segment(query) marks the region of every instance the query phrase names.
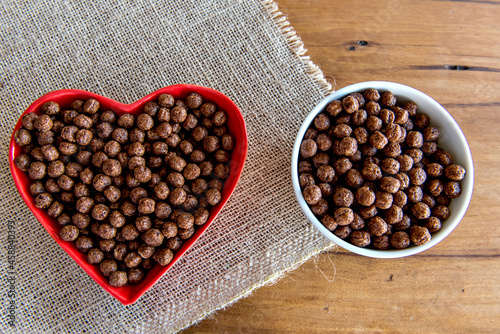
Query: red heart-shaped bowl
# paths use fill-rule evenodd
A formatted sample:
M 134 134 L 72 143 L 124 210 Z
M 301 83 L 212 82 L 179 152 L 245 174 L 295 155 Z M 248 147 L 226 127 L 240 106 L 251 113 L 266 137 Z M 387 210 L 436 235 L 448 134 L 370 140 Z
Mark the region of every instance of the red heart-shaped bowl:
M 86 259 L 86 255 L 78 250 L 73 242 L 67 242 L 61 239 L 59 235 L 60 227 L 56 220 L 48 216 L 47 212 L 36 207 L 32 196 L 29 191 L 31 181 L 26 173 L 15 166 L 14 159 L 22 153 L 21 147 L 16 144 L 12 135 L 9 151 L 9 160 L 10 168 L 16 187 L 29 208 L 52 237 L 70 256 L 86 272 L 105 290 L 125 305 L 131 304 L 135 301 L 152 286 L 177 262 L 205 231 L 214 220 L 233 192 L 240 177 L 246 157 L 248 144 L 246 126 L 240 110 L 227 96 L 215 90 L 200 86 L 184 84 L 180 84 L 162 88 L 131 104 L 123 104 L 113 100 L 87 91 L 67 89 L 51 92 L 43 96 L 30 105 L 19 119 L 14 129 L 13 133 L 20 128 L 22 124 L 21 119 L 25 114 L 33 112 L 40 114 L 41 106 L 46 102 L 55 100 L 62 108 L 69 107 L 74 100 L 78 99 L 85 100 L 91 98 L 97 99 L 100 103 L 102 110 L 111 110 L 120 115 L 127 113 L 137 115 L 143 112 L 143 106 L 148 102 L 157 100 L 159 95 L 165 93 L 172 95 L 176 99 L 183 99 L 191 92 L 198 92 L 204 100 L 216 103 L 219 108 L 227 112 L 227 126 L 236 143 L 231 156 L 230 167 L 230 174 L 223 187 L 221 202 L 210 210 L 209 220 L 203 225 L 197 228 L 193 236 L 184 242 L 181 248 L 175 253 L 172 261 L 166 267 L 158 264 L 147 273 L 143 281 L 136 285 L 127 285 L 123 287 L 112 287 L 101 273 L 98 266 L 89 264 Z

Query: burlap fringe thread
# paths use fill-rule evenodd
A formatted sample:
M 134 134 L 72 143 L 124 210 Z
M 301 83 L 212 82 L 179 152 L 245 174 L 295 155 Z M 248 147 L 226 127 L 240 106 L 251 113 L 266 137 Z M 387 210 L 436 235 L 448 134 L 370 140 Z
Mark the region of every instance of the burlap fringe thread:
M 284 38 L 285 42 L 305 67 L 306 73 L 310 76 L 314 83 L 318 85 L 320 92 L 326 95 L 331 94 L 334 90 L 335 79 L 333 77 L 331 80 L 333 84 L 325 77 L 322 71 L 310 58 L 307 54 L 307 50 L 304 46 L 304 44 L 298 34 L 287 19 L 286 15 L 279 11 L 278 5 L 272 0 L 263 0 L 261 3 L 268 14 L 274 22 Z
M 298 34 L 287 19 L 286 15 L 279 11 L 278 6 L 273 0 L 263 0 L 261 3 L 268 14 L 274 22 L 284 38 L 286 44 L 297 57 L 304 66 L 307 73 L 313 81 L 318 87 L 320 92 L 325 95 L 331 94 L 334 90 L 334 85 L 335 79 L 332 77 L 333 84 L 325 77 L 322 71 L 310 58 L 307 54 L 307 50 L 304 45 Z M 317 257 L 321 252 L 334 249 L 336 245 L 331 245 L 317 250 L 313 253 L 306 256 L 288 268 L 279 272 L 274 273 L 268 277 L 266 277 L 264 281 L 254 285 L 243 291 L 233 299 L 216 309 L 202 314 L 198 319 L 179 329 L 178 331 L 185 329 L 198 323 L 207 317 L 215 315 L 217 311 L 223 310 L 230 306 L 241 299 L 250 296 L 255 289 L 274 284 L 286 276 L 290 272 L 296 269 L 313 257 Z

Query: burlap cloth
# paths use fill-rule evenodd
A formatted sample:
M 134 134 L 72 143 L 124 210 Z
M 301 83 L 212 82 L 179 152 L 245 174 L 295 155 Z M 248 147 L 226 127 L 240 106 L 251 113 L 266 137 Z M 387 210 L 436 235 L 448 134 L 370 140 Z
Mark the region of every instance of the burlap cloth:
M 138 333 L 142 332 L 161 333 L 175 332 L 246 295 L 256 288 L 273 281 L 285 272 L 332 244 L 315 230 L 302 213 L 293 195 L 289 167 L 293 143 L 302 119 L 332 88 L 321 72 L 308 58 L 300 40 L 273 2 L 229 0 L 155 1 L 110 1 L 109 5 L 96 1 L 32 1 L 5 0 L 0 3 L 0 133 L 1 143 L 0 166 L 0 245 L 2 281 L 0 285 L 0 333 Z M 225 93 L 241 108 L 248 127 L 249 143 L 248 158 L 240 181 L 232 197 L 217 219 L 189 252 L 151 289 L 133 305 L 125 307 L 104 291 L 66 255 L 29 211 L 15 188 L 8 167 L 8 144 L 15 121 L 33 100 L 50 91 L 65 88 L 89 90 L 125 103 L 130 103 L 159 88 L 178 83 L 191 83 L 210 87 Z M 15 286 L 8 285 L 7 226 L 14 223 L 16 240 Z M 15 299 L 15 328 L 8 325 L 8 305 Z M 15 298 L 7 296 L 14 290 Z

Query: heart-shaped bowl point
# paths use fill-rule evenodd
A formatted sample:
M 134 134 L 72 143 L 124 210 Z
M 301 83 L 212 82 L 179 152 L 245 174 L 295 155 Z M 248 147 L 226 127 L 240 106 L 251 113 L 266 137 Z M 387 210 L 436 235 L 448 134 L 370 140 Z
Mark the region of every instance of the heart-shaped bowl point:
M 201 86 L 185 84 L 180 84 L 162 88 L 131 104 L 123 104 L 113 100 L 87 91 L 67 89 L 51 92 L 41 97 L 28 107 L 19 119 L 14 129 L 9 148 L 9 163 L 14 182 L 18 190 L 28 207 L 52 237 L 70 256 L 88 274 L 105 290 L 125 305 L 132 304 L 151 287 L 185 254 L 212 223 L 232 194 L 240 177 L 246 159 L 248 143 L 246 126 L 240 110 L 232 100 L 220 92 Z M 22 148 L 14 141 L 14 132 L 21 128 L 23 115 L 34 112 L 41 115 L 41 108 L 44 103 L 51 101 L 57 102 L 62 109 L 70 107 L 72 102 L 78 99 L 85 100 L 92 98 L 99 100 L 102 111 L 111 110 L 119 116 L 126 113 L 136 116 L 143 112 L 144 105 L 151 101 L 157 101 L 160 94 L 171 94 L 176 100 L 183 99 L 191 92 L 195 92 L 201 95 L 205 101 L 213 101 L 220 110 L 224 110 L 227 115 L 226 125 L 230 133 L 234 137 L 235 143 L 229 164 L 230 172 L 221 192 L 222 198 L 218 204 L 210 209 L 210 215 L 208 221 L 203 225 L 198 227 L 192 237 L 184 241 L 181 248 L 175 252 L 172 260 L 167 266 L 155 265 L 146 275 L 141 283 L 134 285 L 128 284 L 122 287 L 115 287 L 110 285 L 107 278 L 102 275 L 98 265 L 89 264 L 85 253 L 80 252 L 76 247 L 74 242 L 65 241 L 59 236 L 60 226 L 56 219 L 50 217 L 45 210 L 40 209 L 35 206 L 35 201 L 29 190 L 31 182 L 27 173 L 19 169 L 14 163 L 14 159 L 22 153 Z

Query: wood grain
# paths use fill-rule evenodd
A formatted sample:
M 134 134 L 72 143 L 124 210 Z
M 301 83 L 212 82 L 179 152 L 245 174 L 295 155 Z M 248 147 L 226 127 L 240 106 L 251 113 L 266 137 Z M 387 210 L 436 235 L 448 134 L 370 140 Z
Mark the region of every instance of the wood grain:
M 251 296 L 187 329 L 182 333 L 403 333 L 500 333 L 500 206 L 500 93 L 500 1 L 421 1 L 399 0 L 378 1 L 314 0 L 307 1 L 279 0 L 278 4 L 301 37 L 312 59 L 335 84 L 336 88 L 363 81 L 374 80 L 394 81 L 414 87 L 430 95 L 444 105 L 461 126 L 471 147 L 475 166 L 475 185 L 472 201 L 464 219 L 450 236 L 432 249 L 408 258 L 392 260 L 380 260 L 361 257 L 341 249 L 323 253 L 289 274 L 277 284 L 259 289 Z

